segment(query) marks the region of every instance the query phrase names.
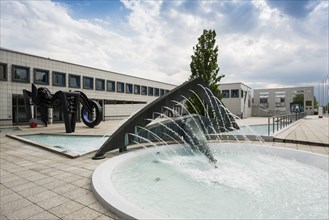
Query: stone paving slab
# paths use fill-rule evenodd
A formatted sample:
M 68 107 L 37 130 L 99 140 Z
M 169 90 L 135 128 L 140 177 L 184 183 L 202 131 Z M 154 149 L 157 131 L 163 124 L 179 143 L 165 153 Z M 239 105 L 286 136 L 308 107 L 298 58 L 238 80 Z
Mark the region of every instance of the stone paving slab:
M 292 141 L 302 143 L 307 143 L 316 145 L 317 144 L 329 147 L 329 117 L 318 118 L 318 116 L 306 116 L 305 118 L 298 121 L 293 125 L 289 127 L 281 132 L 277 133 L 273 138 L 277 140 L 288 141 Z

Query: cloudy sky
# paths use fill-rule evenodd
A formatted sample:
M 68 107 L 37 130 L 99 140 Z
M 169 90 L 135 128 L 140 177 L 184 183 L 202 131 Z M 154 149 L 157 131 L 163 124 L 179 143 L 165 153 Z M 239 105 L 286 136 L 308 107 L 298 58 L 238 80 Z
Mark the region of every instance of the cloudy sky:
M 225 75 L 221 82 L 242 82 L 255 89 L 262 88 L 313 85 L 316 86 L 328 73 L 328 1 L 313 0 L 275 1 L 262 0 L 250 1 L 246 0 L 234 1 L 205 1 L 182 0 L 132 1 L 96 0 L 92 1 L 40 0 L 35 1 L 29 0 L 1 0 L 1 47 L 74 63 L 175 84 L 179 84 L 187 80 L 190 74 L 189 64 L 198 38 L 204 29 L 215 29 L 217 34 L 217 43 L 219 47 L 218 63 L 220 67 L 220 73 Z

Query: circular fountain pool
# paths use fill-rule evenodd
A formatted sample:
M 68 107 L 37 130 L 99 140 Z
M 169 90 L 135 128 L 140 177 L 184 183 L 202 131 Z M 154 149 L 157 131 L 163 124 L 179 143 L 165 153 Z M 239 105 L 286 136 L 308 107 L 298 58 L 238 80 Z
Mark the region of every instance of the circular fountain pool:
M 180 145 L 164 146 L 131 152 L 109 159 L 98 167 L 93 174 L 92 181 L 94 193 L 103 205 L 123 218 L 150 219 L 168 218 L 201 219 L 228 219 L 232 218 L 239 219 L 262 219 L 266 218 L 279 219 L 302 218 L 307 219 L 328 218 L 328 156 L 283 148 L 269 147 L 259 145 L 226 143 L 224 144 L 209 144 L 218 162 L 218 169 L 213 166 L 203 154 L 197 155 L 186 152 Z

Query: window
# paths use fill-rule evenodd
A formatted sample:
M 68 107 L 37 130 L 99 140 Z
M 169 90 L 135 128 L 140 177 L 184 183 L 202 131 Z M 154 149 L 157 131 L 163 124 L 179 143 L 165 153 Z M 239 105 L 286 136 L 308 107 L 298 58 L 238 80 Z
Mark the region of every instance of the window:
M 285 107 L 285 98 L 283 97 L 276 97 L 276 101 L 275 105 L 276 103 L 276 107 Z
M 124 83 L 122 82 L 117 82 L 117 92 L 122 93 L 124 93 Z
M 222 90 L 223 99 L 224 98 L 229 98 L 229 90 Z
M 148 87 L 148 94 L 149 96 L 153 96 L 153 89 L 154 91 L 153 87 Z
M 306 102 L 306 106 L 312 106 L 312 101 L 307 100 Z
M 53 85 L 56 86 L 66 86 L 66 75 L 65 73 L 57 72 L 53 71 L 55 72 L 52 72 L 53 76 Z
M 8 79 L 7 68 L 7 64 L 1 63 L 0 64 L 0 80 L 3 81 L 7 81 Z
M 111 92 L 115 92 L 115 81 L 113 81 L 107 80 L 107 91 Z
M 268 97 L 260 97 L 260 107 L 264 108 L 268 108 L 269 106 L 268 101 Z
M 286 106 L 285 101 L 285 95 L 286 97 L 285 91 L 276 91 L 275 94 L 275 107 L 284 107 Z M 268 95 L 267 96 L 268 98 Z
M 160 96 L 160 92 L 159 88 L 155 88 L 155 96 Z
M 79 75 L 69 74 L 69 87 L 76 88 L 80 88 L 81 86 L 81 77 Z
M 302 90 L 298 90 L 300 91 L 294 91 L 293 94 L 293 103 L 302 104 L 303 106 L 304 102 L 304 91 Z
M 143 95 L 147 95 L 147 87 L 146 86 L 142 86 L 141 89 L 141 94 Z
M 103 91 L 105 91 L 105 80 L 103 79 L 96 79 L 96 90 Z
M 244 91 L 242 90 L 241 90 L 241 97 L 242 99 L 244 95 Z
M 29 83 L 30 81 L 30 68 L 28 67 L 16 66 L 18 65 L 13 65 L 12 68 L 12 77 L 13 81 L 18 82 L 22 82 Z
M 165 94 L 165 93 L 164 89 L 160 89 L 160 94 L 161 96 Z
M 126 87 L 126 93 L 131 94 L 132 94 L 133 90 L 132 91 L 133 87 L 132 84 L 128 84 L 127 82 Z
M 83 80 L 83 88 L 86 89 L 93 89 L 94 87 L 94 79 L 91 77 L 85 77 L 84 75 Z
M 260 98 L 260 104 L 268 103 L 268 98 Z
M 140 85 L 134 85 L 134 94 L 140 94 Z
M 49 85 L 49 71 L 47 70 L 38 69 L 34 69 L 34 83 L 37 84 L 42 84 Z
M 237 89 L 233 89 L 235 90 L 231 90 L 231 98 L 238 98 L 239 96 L 239 90 Z

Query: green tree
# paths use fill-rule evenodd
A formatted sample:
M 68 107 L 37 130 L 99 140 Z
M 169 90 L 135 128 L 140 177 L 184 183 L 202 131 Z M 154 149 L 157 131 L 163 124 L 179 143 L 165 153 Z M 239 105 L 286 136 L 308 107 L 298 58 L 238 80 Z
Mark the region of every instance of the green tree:
M 219 88 L 219 84 L 220 80 L 225 76 L 223 75 L 219 75 L 219 66 L 217 62 L 218 52 L 218 45 L 216 45 L 216 34 L 215 30 L 204 30 L 202 35 L 198 39 L 197 45 L 193 48 L 194 54 L 191 56 L 192 60 L 190 64 L 191 74 L 189 78 L 190 79 L 201 76 L 203 79 L 209 86 L 214 95 L 220 99 L 221 99 L 221 96 Z M 187 103 L 187 108 L 190 113 L 197 113 L 203 115 L 207 115 L 202 104 L 196 96 L 192 96 Z
M 318 106 L 318 102 L 315 96 L 314 97 L 314 109 L 318 109 L 319 105 Z

